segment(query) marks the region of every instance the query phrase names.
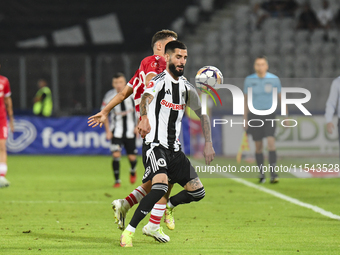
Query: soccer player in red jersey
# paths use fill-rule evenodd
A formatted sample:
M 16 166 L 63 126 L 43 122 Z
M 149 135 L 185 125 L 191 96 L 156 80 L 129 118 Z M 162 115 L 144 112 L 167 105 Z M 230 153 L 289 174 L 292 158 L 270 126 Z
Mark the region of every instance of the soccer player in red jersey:
M 6 144 L 6 140 L 8 136 L 7 117 L 7 113 L 9 118 L 9 125 L 12 132 L 14 131 L 14 123 L 12 105 L 11 93 L 9 81 L 6 77 L 0 75 L 0 188 L 9 186 L 10 183 L 8 181 L 5 177 L 7 173 L 7 157 Z
M 122 92 L 118 93 L 102 110 L 102 111 L 90 117 L 88 122 L 90 126 L 95 127 L 99 125 L 102 127 L 106 120 L 110 112 L 114 107 L 133 94 L 137 116 L 140 117 L 139 105 L 141 101 L 141 97 L 146 87 L 146 84 L 149 84 L 150 80 L 158 74 L 164 71 L 166 67 L 166 63 L 164 58 L 165 52 L 165 45 L 169 42 L 177 39 L 177 34 L 170 30 L 160 30 L 153 36 L 151 45 L 153 50 L 154 55 L 144 58 L 135 74 L 125 87 Z M 125 220 L 126 214 L 131 207 L 139 202 L 151 189 L 151 182 L 149 181 L 139 186 L 124 199 L 118 199 L 113 201 L 113 208 L 115 211 L 115 220 L 121 230 L 125 230 Z M 171 239 L 165 234 L 160 226 L 160 222 L 166 208 L 167 199 L 164 196 L 154 207 L 151 212 L 150 220 L 147 226 L 149 231 L 148 235 L 153 237 L 160 242 L 166 242 Z M 166 219 L 169 230 L 174 228 L 174 221 L 170 221 Z M 171 187 L 169 187 L 169 191 L 167 195 L 170 193 Z

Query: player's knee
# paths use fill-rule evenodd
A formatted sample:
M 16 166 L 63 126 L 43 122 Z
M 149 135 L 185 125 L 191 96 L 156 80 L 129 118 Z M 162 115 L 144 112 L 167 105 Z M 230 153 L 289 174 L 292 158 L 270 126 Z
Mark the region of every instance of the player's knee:
M 160 197 L 160 198 L 164 196 L 167 193 L 168 189 L 168 184 L 162 183 L 155 183 L 152 185 L 151 192 L 152 190 L 155 194 L 157 192 Z
M 204 187 L 202 187 L 194 191 L 188 191 L 188 192 L 192 197 L 193 201 L 199 202 L 197 201 L 199 201 L 205 197 L 205 191 Z

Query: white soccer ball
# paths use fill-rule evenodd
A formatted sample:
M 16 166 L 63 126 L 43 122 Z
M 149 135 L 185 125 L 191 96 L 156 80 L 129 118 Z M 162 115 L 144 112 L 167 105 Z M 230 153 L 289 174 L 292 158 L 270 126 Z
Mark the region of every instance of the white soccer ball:
M 203 66 L 197 73 L 195 79 L 196 86 L 199 88 L 207 89 L 209 87 L 205 86 L 208 85 L 212 87 L 213 88 L 218 84 L 223 84 L 223 76 L 220 70 L 217 68 L 213 66 Z

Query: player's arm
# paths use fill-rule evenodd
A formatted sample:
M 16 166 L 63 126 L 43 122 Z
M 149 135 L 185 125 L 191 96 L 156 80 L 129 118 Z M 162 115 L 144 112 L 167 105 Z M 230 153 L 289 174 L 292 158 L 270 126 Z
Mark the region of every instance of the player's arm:
M 106 121 L 108 115 L 113 108 L 122 102 L 127 98 L 133 93 L 133 88 L 127 85 L 126 85 L 123 90 L 116 95 L 99 113 L 88 118 L 88 125 L 93 127 L 93 128 L 99 125 L 100 125 L 101 128 L 104 123 L 105 125 L 105 119 Z
M 142 138 L 146 138 L 144 137 L 150 132 L 151 128 L 147 115 L 148 106 L 152 101 L 154 97 L 154 96 L 146 92 L 143 93 L 140 105 L 140 110 L 141 120 L 138 125 L 138 130 Z
M 207 165 L 210 165 L 210 162 L 214 159 L 215 153 L 212 142 L 211 131 L 210 119 L 208 115 L 204 114 L 203 116 L 201 113 L 201 104 L 200 99 L 196 90 L 193 85 L 192 85 L 188 82 L 191 86 L 189 92 L 188 90 L 188 95 L 189 97 L 187 103 L 189 107 L 193 110 L 200 119 L 203 135 L 205 139 L 205 142 L 203 154 Z
M 211 131 L 211 127 L 210 120 L 209 116 L 204 114 L 203 116 L 201 113 L 201 109 L 199 109 L 195 111 L 196 114 L 200 119 L 203 135 L 205 139 L 205 144 L 203 153 L 207 165 L 210 165 L 210 162 L 213 161 L 215 154 L 215 153 L 212 142 Z
M 148 73 L 146 76 L 145 80 L 145 84 L 149 84 L 149 82 L 150 82 L 152 78 L 156 76 L 156 74 L 152 72 L 153 73 Z
M 6 97 L 4 99 L 5 106 L 8 114 L 9 119 L 9 123 L 11 131 L 14 132 L 14 120 L 13 113 L 12 100 L 10 96 Z

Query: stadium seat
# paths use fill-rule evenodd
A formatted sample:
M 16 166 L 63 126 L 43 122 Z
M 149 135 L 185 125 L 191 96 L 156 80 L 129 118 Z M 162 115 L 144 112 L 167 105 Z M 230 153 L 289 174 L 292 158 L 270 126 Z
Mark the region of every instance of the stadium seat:
M 223 19 L 221 23 L 219 28 L 221 33 L 224 34 L 222 33 L 229 32 L 231 30 L 233 30 L 233 26 L 234 24 L 233 19 L 229 18 L 224 18 L 226 19 Z
M 302 42 L 306 42 L 309 41 L 310 35 L 309 31 L 305 30 L 300 30 L 295 33 L 295 42 L 298 44 Z
M 273 41 L 269 41 L 265 43 L 264 47 L 264 51 L 265 55 L 271 55 L 275 54 L 278 50 L 279 44 Z
M 302 53 L 306 54 L 309 53 L 309 44 L 307 42 L 303 42 L 303 43 L 296 44 L 295 51 L 296 54 Z
M 280 42 L 283 44 L 287 42 L 289 42 L 293 40 L 295 34 L 293 30 L 287 30 L 289 29 L 285 30 L 281 32 L 280 31 L 279 38 Z
M 185 19 L 182 17 L 178 17 L 171 25 L 171 29 L 175 31 L 178 35 L 182 35 L 183 34 L 183 30 L 185 23 Z
M 262 31 L 262 30 L 260 31 L 253 31 L 255 32 L 251 33 L 250 40 L 252 44 L 262 43 L 264 40 L 264 35 Z
M 287 42 L 282 45 L 280 45 L 279 50 L 281 55 L 284 55 L 292 53 L 294 49 L 295 45 L 293 42 Z
M 278 29 L 279 27 L 279 19 L 275 18 L 269 18 L 265 20 L 263 25 L 262 28 L 265 32 L 266 31 L 274 29 Z
M 321 29 L 316 29 L 318 30 L 315 30 L 311 36 L 311 40 L 312 44 L 314 42 L 323 42 L 326 34 L 325 30 Z
M 192 25 L 196 25 L 198 23 L 199 19 L 200 8 L 199 7 L 195 5 L 191 5 L 190 7 L 189 5 L 185 11 L 185 17 L 188 23 Z
M 295 23 L 295 20 L 292 18 L 282 18 L 281 20 L 280 18 L 279 24 L 279 28 L 281 32 L 292 31 L 294 27 Z
M 214 7 L 214 0 L 200 0 L 200 6 L 202 11 L 207 12 L 212 12 Z
M 234 50 L 235 57 L 236 56 L 241 56 L 248 55 L 249 47 L 247 44 L 239 44 L 239 46 L 238 44 Z
M 262 44 L 252 44 L 250 48 L 250 53 L 253 57 L 256 56 L 260 55 L 264 53 L 264 45 Z

